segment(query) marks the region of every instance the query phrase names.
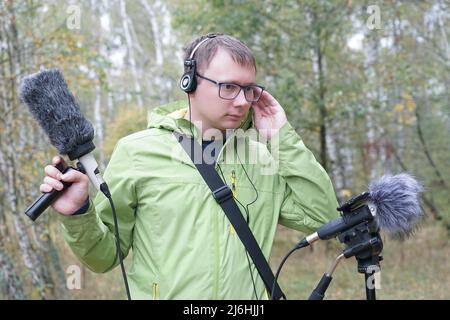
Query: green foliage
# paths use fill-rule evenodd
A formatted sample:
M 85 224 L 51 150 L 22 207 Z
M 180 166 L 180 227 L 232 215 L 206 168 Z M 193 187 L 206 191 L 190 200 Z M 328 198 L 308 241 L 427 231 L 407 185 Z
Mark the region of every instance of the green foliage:
M 108 127 L 107 133 L 108 132 L 104 145 L 104 150 L 105 154 L 109 159 L 111 155 L 118 140 L 126 136 L 135 132 L 140 131 L 145 129 L 147 125 L 147 109 L 140 109 L 135 106 L 129 106 L 128 108 L 120 110 L 113 121 Z

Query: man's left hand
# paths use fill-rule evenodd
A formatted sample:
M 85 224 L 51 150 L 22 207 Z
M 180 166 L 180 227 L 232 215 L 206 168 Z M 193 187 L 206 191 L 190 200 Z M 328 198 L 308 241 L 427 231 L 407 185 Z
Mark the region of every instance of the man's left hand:
M 258 102 L 252 104 L 254 112 L 253 120 L 256 128 L 262 136 L 268 140 L 272 138 L 284 125 L 287 121 L 286 115 L 283 109 L 276 99 L 270 94 L 264 90 Z

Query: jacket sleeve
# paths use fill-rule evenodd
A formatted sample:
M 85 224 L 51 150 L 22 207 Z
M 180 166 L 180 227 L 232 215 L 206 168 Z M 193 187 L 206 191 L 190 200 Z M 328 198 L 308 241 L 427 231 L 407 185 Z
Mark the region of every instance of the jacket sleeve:
M 116 247 L 114 227 L 112 212 L 109 201 L 102 193 L 98 192 L 94 200 L 90 202 L 88 211 L 82 215 L 70 216 L 59 215 L 62 226 L 63 236 L 75 255 L 91 270 L 99 273 L 109 271 L 119 264 L 118 253 Z M 124 257 L 126 257 L 132 244 L 132 235 L 135 222 L 136 197 L 133 167 L 133 162 L 128 153 L 125 144 L 118 142 L 103 177 L 109 186 L 117 216 L 119 228 L 121 249 Z
M 279 223 L 287 227 L 304 232 L 313 232 L 323 224 L 337 217 L 339 212 L 337 210 L 338 204 L 331 180 L 326 172 L 323 168 L 316 160 L 313 154 L 304 144 L 300 137 L 288 122 L 287 122 L 273 138 L 269 142 L 269 149 L 275 161 L 278 165 L 278 172 L 285 187 L 284 197 L 280 212 Z

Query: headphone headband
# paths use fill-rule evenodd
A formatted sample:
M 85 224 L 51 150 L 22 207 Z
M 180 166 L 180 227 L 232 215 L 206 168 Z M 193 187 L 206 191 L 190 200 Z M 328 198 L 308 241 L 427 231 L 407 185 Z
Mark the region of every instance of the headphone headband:
M 192 51 L 190 55 L 189 59 L 192 59 L 194 55 L 197 50 L 202 44 L 210 39 L 214 38 L 217 36 L 215 35 L 210 35 L 208 36 L 197 44 Z

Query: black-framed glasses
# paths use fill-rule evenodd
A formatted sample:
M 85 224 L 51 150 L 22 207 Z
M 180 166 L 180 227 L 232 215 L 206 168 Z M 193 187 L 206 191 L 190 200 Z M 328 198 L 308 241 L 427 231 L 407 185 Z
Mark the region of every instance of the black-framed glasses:
M 265 88 L 261 86 L 257 85 L 252 85 L 242 86 L 234 83 L 230 83 L 218 82 L 203 76 L 197 73 L 197 77 L 204 79 L 213 83 L 217 85 L 219 89 L 219 97 L 228 100 L 232 100 L 236 98 L 243 89 L 245 99 L 249 102 L 257 102 L 260 98 Z

